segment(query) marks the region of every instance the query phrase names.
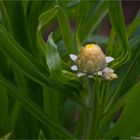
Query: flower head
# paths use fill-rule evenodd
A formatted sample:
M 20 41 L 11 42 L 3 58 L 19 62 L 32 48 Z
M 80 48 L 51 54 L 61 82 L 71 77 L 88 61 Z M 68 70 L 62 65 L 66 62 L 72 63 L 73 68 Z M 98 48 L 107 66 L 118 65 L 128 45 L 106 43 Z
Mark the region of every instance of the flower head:
M 93 78 L 95 75 L 99 75 L 100 76 L 104 79 L 108 80 L 112 80 L 117 78 L 117 76 L 114 72 L 114 70 L 108 67 L 107 66 L 108 63 L 114 60 L 114 58 L 109 56 L 110 57 L 106 57 L 102 50 L 101 49 L 97 44 L 88 44 L 84 46 L 86 47 L 82 47 L 79 54 L 77 56 L 73 54 L 70 54 L 70 58 L 77 64 L 71 67 L 71 69 L 75 71 L 80 71 L 77 74 L 78 77 L 86 75 L 88 75 L 89 78 Z
M 88 44 L 84 47 L 83 47 L 78 55 L 76 62 L 77 65 L 79 70 L 86 73 L 90 73 L 88 74 L 92 73 L 96 72 L 96 71 L 101 69 L 106 66 L 106 62 L 104 53 L 102 51 L 98 45 L 92 44 Z

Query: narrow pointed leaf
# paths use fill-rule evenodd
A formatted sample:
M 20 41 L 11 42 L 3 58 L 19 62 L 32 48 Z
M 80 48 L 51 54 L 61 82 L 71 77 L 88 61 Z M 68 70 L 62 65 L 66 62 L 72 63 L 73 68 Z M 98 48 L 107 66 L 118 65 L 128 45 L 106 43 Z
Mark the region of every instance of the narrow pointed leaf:
M 111 131 L 106 137 L 107 138 L 111 138 L 126 139 L 130 139 L 132 135 L 133 136 L 137 136 L 138 132 L 139 134 L 140 126 L 140 110 L 136 108 L 139 106 L 140 106 L 140 100 L 139 102 L 140 96 L 140 82 L 138 82 L 129 92 L 128 90 L 128 95 L 125 100 L 125 105 L 122 113 L 118 121 L 115 125 Z M 126 128 L 127 126 L 127 130 Z
M 106 1 L 101 1 L 96 8 L 94 13 L 88 20 L 87 18 L 87 22 L 85 24 L 81 24 L 81 27 L 79 27 L 80 29 L 78 32 L 78 36 L 79 40 L 82 44 L 86 42 L 85 41 L 92 33 L 99 24 L 103 18 L 104 18 L 107 13 L 108 9 L 108 2 Z
M 119 1 L 110 1 L 109 4 L 109 14 L 112 26 L 121 44 L 121 48 L 122 52 L 121 50 L 122 53 L 118 59 L 114 62 L 115 64 L 111 67 L 117 67 L 127 62 L 130 56 L 129 45 L 127 36 L 126 31 L 125 25 L 124 18 L 122 10 L 121 2 Z
M 66 9 L 64 9 L 64 8 L 58 1 L 57 5 L 58 3 L 59 11 L 57 15 L 58 17 L 59 26 L 61 33 L 62 37 L 64 41 L 65 46 L 68 52 L 69 53 L 73 52 L 72 36 L 71 29 L 67 14 Z
M 54 129 L 57 133 L 65 138 L 69 138 L 70 139 L 74 138 L 74 136 L 64 128 L 61 126 L 53 122 L 49 116 L 45 114 L 39 106 L 35 104 L 32 100 L 27 97 L 22 93 L 8 81 L 2 76 L 0 74 L 0 84 L 2 85 L 8 90 L 11 95 L 12 96 L 19 101 L 26 110 L 30 113 L 38 120 L 44 124 L 44 125 Z
M 47 78 L 49 74 L 47 69 L 36 61 L 30 54 L 26 51 L 14 40 L 12 36 L 8 34 L 8 32 L 3 29 L 5 28 L 0 27 L 0 39 L 1 37 L 0 45 L 0 49 L 12 60 L 13 64 L 17 66 L 23 73 L 29 77 L 42 85 L 47 84 L 48 84 L 48 82 Z
M 46 45 L 42 37 L 42 33 L 41 32 L 43 27 L 49 23 L 56 15 L 58 12 L 58 7 L 56 6 L 52 8 L 53 9 L 48 10 L 40 15 L 39 20 L 39 24 L 37 30 L 37 42 L 39 46 L 40 46 L 43 50 L 45 54 L 46 46 Z

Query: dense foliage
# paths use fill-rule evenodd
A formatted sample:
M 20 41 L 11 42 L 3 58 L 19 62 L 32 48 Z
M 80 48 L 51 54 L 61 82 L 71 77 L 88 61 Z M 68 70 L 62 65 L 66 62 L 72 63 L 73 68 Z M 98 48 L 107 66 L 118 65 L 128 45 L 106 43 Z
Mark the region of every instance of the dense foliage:
M 6 1 L 4 0 L 0 2 L 0 135 L 1 139 L 15 138 L 22 139 L 83 139 L 98 138 L 103 139 L 107 138 L 111 139 L 134 138 L 140 136 L 140 85 L 139 77 L 140 75 L 140 24 L 140 18 L 138 12 L 132 23 L 126 27 L 122 10 L 122 6 L 120 1 L 93 1 L 89 0 L 85 1 L 80 0 L 61 1 L 58 0 L 54 1 L 50 0 L 42 1 Z M 69 53 L 77 54 L 82 46 L 88 42 L 98 43 L 102 48 L 106 55 L 112 56 L 116 59 L 109 66 L 114 69 L 118 76 L 118 80 L 108 81 L 101 80 L 97 77 L 94 79 L 89 79 L 85 76 L 79 78 L 70 68 L 74 63 L 70 60 Z M 108 18 L 111 24 L 111 30 L 108 37 L 98 34 L 106 18 Z M 88 100 L 92 104 L 86 104 Z

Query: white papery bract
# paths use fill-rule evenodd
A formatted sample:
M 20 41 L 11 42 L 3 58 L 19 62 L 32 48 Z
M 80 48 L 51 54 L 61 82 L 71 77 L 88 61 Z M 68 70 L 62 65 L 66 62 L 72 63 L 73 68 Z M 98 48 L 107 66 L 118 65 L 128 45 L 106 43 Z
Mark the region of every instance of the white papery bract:
M 107 80 L 112 80 L 117 78 L 117 76 L 114 72 L 114 70 L 106 66 L 115 59 L 114 58 L 110 56 L 105 56 L 105 55 L 101 49 L 97 44 L 88 44 L 84 46 L 86 47 L 82 47 L 79 54 L 78 55 L 72 54 L 70 54 L 70 58 L 75 62 L 75 65 L 71 66 L 71 69 L 78 72 L 77 75 L 79 77 L 87 75 L 89 78 L 93 78 L 96 75 L 100 76 L 102 79 Z

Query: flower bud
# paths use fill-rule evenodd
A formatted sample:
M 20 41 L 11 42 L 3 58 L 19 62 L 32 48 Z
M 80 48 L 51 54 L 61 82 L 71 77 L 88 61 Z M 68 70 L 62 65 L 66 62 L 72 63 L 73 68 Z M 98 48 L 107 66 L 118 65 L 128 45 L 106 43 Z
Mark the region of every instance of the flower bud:
M 82 48 L 78 56 L 76 61 L 78 68 L 81 72 L 89 73 L 93 73 L 103 68 L 107 65 L 106 63 L 106 59 L 104 54 L 99 46 L 95 44 L 87 44 L 86 46 Z
M 115 73 L 111 73 L 108 75 L 111 81 L 112 80 L 119 78 L 118 77 Z

